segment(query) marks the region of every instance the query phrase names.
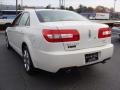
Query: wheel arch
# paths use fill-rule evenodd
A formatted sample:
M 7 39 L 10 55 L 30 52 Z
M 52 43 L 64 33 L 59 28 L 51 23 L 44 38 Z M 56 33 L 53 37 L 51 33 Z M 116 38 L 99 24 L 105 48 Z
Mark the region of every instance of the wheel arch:
M 24 47 L 27 47 L 30 55 L 33 66 L 35 67 L 36 65 L 34 61 L 30 47 L 26 42 L 23 42 L 22 45 L 21 50 L 22 48 L 22 53 L 23 55 L 23 51 Z

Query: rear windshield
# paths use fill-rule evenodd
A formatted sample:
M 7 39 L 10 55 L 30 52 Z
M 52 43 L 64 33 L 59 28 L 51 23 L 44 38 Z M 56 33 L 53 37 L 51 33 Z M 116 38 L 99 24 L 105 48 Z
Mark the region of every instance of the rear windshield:
M 54 11 L 36 11 L 36 13 L 38 17 L 38 18 L 40 21 L 41 22 L 51 22 L 64 21 L 86 21 L 87 19 L 80 15 L 74 12 L 70 11 L 56 11 L 52 10 Z

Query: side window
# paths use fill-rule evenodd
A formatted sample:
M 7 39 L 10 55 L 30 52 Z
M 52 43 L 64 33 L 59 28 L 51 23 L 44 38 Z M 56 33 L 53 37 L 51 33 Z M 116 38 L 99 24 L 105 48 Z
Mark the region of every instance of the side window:
M 20 19 L 22 15 L 22 13 L 20 13 L 15 19 L 12 24 L 13 27 L 18 25 Z
M 29 13 L 24 13 L 19 22 L 19 26 L 26 26 L 26 24 L 29 18 Z

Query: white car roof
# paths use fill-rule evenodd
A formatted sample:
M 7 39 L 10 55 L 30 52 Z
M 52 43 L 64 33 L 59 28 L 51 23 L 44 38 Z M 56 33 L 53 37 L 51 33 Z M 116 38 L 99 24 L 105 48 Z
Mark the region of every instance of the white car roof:
M 28 12 L 33 11 L 66 11 L 71 12 L 67 10 L 54 9 L 26 9 L 23 11 L 30 11 Z

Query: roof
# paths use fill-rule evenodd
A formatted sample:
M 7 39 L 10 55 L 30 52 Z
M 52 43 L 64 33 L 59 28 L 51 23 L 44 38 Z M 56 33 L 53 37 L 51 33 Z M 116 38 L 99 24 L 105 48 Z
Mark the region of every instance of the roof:
M 69 11 L 67 10 L 55 9 L 26 9 L 23 11 Z

